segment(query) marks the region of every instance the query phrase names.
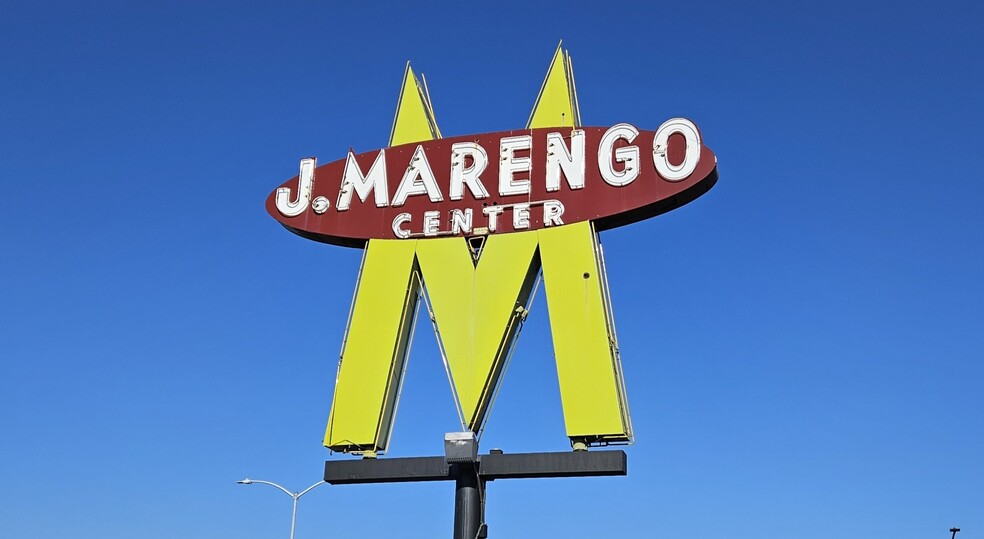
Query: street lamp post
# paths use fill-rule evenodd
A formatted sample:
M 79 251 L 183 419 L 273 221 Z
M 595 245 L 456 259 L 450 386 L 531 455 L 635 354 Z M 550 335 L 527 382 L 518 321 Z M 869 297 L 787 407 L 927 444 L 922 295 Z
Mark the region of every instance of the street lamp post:
M 280 490 L 292 498 L 293 504 L 291 522 L 290 539 L 294 539 L 295 525 L 296 521 L 297 505 L 298 499 L 315 488 L 326 483 L 322 480 L 314 484 L 300 492 L 292 492 L 278 484 L 268 481 L 245 478 L 236 482 L 239 484 L 247 485 L 256 483 L 269 485 Z

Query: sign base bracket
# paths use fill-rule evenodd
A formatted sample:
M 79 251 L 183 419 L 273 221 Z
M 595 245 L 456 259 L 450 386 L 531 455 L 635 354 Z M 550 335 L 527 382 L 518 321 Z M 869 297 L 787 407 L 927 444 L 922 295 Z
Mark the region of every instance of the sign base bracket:
M 503 479 L 577 477 L 622 476 L 627 475 L 627 456 L 623 450 L 553 452 L 508 454 L 496 452 L 478 456 L 474 462 L 448 462 L 445 456 L 325 461 L 324 481 L 334 485 L 434 481 L 455 481 L 455 500 L 454 539 L 475 539 L 487 536 L 487 527 L 484 521 L 485 490 L 486 482 Z

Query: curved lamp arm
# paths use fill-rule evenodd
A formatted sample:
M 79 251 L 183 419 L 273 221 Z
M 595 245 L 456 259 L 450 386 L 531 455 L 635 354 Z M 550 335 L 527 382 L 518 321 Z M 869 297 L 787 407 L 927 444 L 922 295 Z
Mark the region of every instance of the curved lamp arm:
M 245 479 L 236 482 L 239 484 L 247 485 L 255 483 L 264 484 L 272 486 L 282 491 L 289 496 L 294 497 L 294 494 L 284 487 L 278 484 L 268 481 L 245 478 Z
M 313 484 L 304 490 L 297 494 L 296 495 L 297 498 L 299 498 L 308 492 L 319 486 L 323 484 L 326 484 L 326 481 L 322 480 Z

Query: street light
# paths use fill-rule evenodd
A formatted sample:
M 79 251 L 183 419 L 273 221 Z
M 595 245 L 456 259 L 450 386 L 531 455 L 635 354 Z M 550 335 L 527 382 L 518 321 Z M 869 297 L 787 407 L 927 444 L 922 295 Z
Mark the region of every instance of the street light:
M 256 483 L 270 485 L 280 490 L 290 496 L 293 500 L 293 507 L 291 521 L 290 539 L 294 539 L 295 524 L 296 520 L 297 504 L 298 499 L 306 493 L 325 483 L 324 479 L 310 486 L 299 493 L 290 491 L 281 485 L 268 481 L 245 478 L 236 482 L 239 484 L 247 485 Z

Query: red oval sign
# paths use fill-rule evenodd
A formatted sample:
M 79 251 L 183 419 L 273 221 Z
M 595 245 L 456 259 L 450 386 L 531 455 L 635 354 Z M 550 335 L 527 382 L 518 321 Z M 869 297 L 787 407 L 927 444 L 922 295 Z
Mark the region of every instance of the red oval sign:
M 302 159 L 300 174 L 286 182 L 267 197 L 266 210 L 288 229 L 304 237 L 331 244 L 362 247 L 369 238 L 392 239 L 495 234 L 537 229 L 588 220 L 602 230 L 628 224 L 669 211 L 693 200 L 712 187 L 717 178 L 716 159 L 691 121 L 677 118 L 667 121 L 655 131 L 641 131 L 626 123 L 610 127 L 544 128 L 455 137 L 402 145 L 354 155 L 316 168 L 315 159 Z

